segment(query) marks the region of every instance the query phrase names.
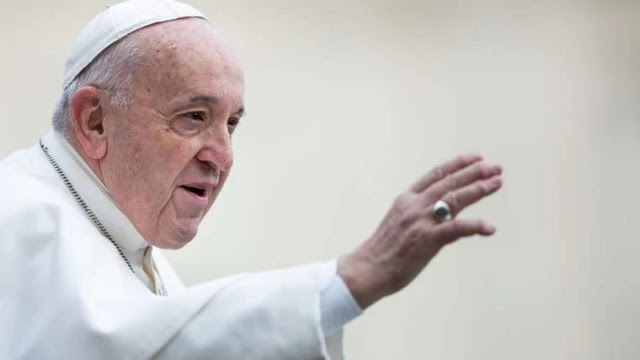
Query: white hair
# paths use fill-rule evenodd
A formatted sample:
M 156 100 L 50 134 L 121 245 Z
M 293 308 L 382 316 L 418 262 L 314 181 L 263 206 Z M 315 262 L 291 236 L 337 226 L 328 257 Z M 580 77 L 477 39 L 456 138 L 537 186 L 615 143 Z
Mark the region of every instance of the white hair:
M 78 89 L 85 86 L 94 86 L 104 90 L 109 94 L 111 105 L 120 108 L 127 108 L 131 102 L 132 78 L 137 67 L 142 61 L 142 53 L 136 41 L 131 36 L 127 36 L 107 48 L 95 58 L 78 75 L 63 91 L 56 105 L 52 120 L 53 128 L 56 132 L 71 140 L 73 133 L 73 125 L 71 119 L 71 112 L 70 103 L 73 96 Z

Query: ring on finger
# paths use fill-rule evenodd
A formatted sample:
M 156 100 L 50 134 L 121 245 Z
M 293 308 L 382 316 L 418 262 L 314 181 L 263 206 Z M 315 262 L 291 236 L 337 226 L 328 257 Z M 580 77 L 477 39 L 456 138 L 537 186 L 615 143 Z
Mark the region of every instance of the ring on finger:
M 433 207 L 433 214 L 434 218 L 438 221 L 442 221 L 451 219 L 452 215 L 451 214 L 451 209 L 448 203 L 442 200 L 437 200 Z

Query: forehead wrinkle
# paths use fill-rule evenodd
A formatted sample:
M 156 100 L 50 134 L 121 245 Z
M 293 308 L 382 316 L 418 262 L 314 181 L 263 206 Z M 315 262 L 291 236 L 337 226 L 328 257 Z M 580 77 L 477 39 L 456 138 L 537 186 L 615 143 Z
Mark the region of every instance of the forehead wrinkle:
M 216 54 L 222 65 L 223 71 L 227 76 L 239 81 L 243 82 L 242 72 L 237 65 L 237 59 L 232 55 L 228 54 L 229 49 L 224 49 L 227 51 L 223 52 L 223 47 L 225 47 L 224 41 L 221 38 L 217 39 L 219 43 L 215 46 L 214 50 Z
M 223 38 L 213 29 L 209 23 L 201 19 L 182 19 L 154 25 L 134 33 L 146 59 L 143 59 L 139 73 L 134 82 L 136 96 L 142 96 L 150 101 L 167 101 L 180 95 L 191 92 L 195 95 L 204 95 L 217 98 L 218 102 L 226 101 L 229 95 L 234 94 L 233 99 L 239 93 L 241 98 L 244 88 L 242 72 L 236 59 Z
M 228 60 L 221 49 L 221 38 L 216 35 L 209 23 L 201 19 L 180 19 L 150 26 L 130 35 L 135 36 L 139 46 L 145 50 L 146 59 L 145 64 L 149 67 L 153 67 L 156 74 L 159 68 L 172 69 L 181 68 L 187 58 L 191 57 L 190 62 L 209 62 L 217 67 L 224 69 Z
M 216 97 L 212 97 L 204 95 L 196 95 L 198 96 L 191 97 L 189 100 L 190 103 L 203 103 L 214 104 L 214 105 L 218 103 L 218 99 Z

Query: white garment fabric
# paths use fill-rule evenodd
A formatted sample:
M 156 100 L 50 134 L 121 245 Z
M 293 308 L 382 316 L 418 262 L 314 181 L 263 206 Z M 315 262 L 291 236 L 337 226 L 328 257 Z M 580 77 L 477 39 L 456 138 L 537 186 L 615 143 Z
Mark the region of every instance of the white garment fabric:
M 150 248 L 123 212 L 119 210 L 90 169 L 68 144 L 53 132 L 42 138 L 45 146 L 76 190 L 121 248 L 133 267 L 135 276 L 111 242 L 105 238 L 71 194 L 37 144 L 31 148 L 14 153 L 0 162 L 0 359 L 274 359 L 343 359 L 342 325 L 362 313 L 336 272 L 334 261 L 254 274 L 242 274 L 186 288 L 158 249 Z M 158 296 L 165 288 L 168 296 Z

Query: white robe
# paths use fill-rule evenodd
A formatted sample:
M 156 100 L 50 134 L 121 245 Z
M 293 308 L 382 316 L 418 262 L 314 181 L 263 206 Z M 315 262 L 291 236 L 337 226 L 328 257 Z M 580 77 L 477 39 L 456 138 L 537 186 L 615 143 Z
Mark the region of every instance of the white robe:
M 151 260 L 155 272 L 148 277 L 141 268 L 148 245 L 125 216 L 110 199 L 104 188 L 93 180 L 89 168 L 76 156 L 71 156 L 57 135 L 51 133 L 42 139 L 48 150 L 80 195 L 122 248 L 135 269 L 135 277 L 113 244 L 104 237 L 71 194 L 37 144 L 31 148 L 14 153 L 0 162 L 0 359 L 262 359 L 266 360 L 343 359 L 342 329 L 326 336 L 321 325 L 321 294 L 335 277 L 335 261 L 254 274 L 244 274 L 185 288 L 161 253 L 156 249 L 147 254 L 147 261 Z M 169 296 L 159 296 L 161 283 Z

